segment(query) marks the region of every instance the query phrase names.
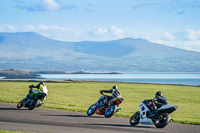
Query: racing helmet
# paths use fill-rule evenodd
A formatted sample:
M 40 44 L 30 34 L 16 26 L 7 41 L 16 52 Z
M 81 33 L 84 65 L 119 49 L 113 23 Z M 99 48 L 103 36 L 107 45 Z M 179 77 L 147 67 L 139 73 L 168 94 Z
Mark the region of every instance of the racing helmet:
M 115 90 L 116 88 L 118 91 L 118 86 L 114 86 L 111 88 Z
M 161 92 L 162 91 L 158 91 L 157 93 L 156 91 L 155 97 L 162 96 L 163 96 Z
M 113 92 L 112 90 L 112 96 L 115 98 L 121 98 L 121 95 L 120 91 L 119 91 L 117 86 L 113 86 L 112 88 Z
M 40 85 L 45 85 L 45 83 L 41 81 L 37 84 Z

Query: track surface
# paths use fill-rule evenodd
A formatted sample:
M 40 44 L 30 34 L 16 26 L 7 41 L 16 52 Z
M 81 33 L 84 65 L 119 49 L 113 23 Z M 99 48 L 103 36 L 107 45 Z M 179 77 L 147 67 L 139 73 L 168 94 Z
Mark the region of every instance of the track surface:
M 3 130 L 17 131 L 34 132 L 39 132 L 46 133 L 44 132 L 53 133 L 94 133 L 92 132 L 99 133 L 124 133 L 128 132 L 135 133 L 161 133 L 165 132 L 178 133 L 200 133 L 200 126 L 194 125 L 183 124 L 171 123 L 166 127 L 162 129 L 158 129 L 151 125 L 142 125 L 140 124 L 134 127 L 130 126 L 129 122 L 129 118 L 114 117 L 110 118 L 105 118 L 102 116 L 96 115 L 89 117 L 86 114 L 82 113 L 71 112 L 58 110 L 39 108 L 37 108 L 31 111 L 26 109 L 27 108 L 16 109 L 16 105 L 14 104 L 0 103 L 0 129 Z

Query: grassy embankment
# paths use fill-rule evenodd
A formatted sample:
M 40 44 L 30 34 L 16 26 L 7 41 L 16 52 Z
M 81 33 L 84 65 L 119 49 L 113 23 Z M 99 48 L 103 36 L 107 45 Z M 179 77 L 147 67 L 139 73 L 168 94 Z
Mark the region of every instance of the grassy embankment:
M 137 111 L 140 104 L 144 99 L 149 99 L 154 98 L 155 92 L 162 91 L 164 95 L 168 100 L 169 104 L 174 105 L 178 105 L 178 110 L 171 114 L 171 118 L 173 118 L 174 122 L 181 123 L 196 124 L 200 125 L 200 105 L 199 101 L 200 95 L 200 87 L 184 86 L 165 85 L 151 84 L 136 84 L 122 83 L 118 83 L 92 82 L 85 82 L 81 83 L 46 83 L 49 91 L 48 97 L 45 102 L 43 106 L 45 108 L 58 109 L 70 111 L 82 112 L 86 113 L 86 111 L 90 105 L 97 101 L 100 96 L 99 91 L 102 89 L 110 89 L 113 85 L 117 85 L 120 89 L 122 96 L 125 100 L 120 106 L 122 109 L 121 111 L 115 114 L 115 116 L 126 117 L 132 117 L 133 113 Z M 36 82 L 10 82 L 0 81 L 0 90 L 1 94 L 0 98 L 0 102 L 13 103 L 17 104 L 21 99 L 25 97 L 28 92 L 28 86 L 31 84 L 36 84 Z

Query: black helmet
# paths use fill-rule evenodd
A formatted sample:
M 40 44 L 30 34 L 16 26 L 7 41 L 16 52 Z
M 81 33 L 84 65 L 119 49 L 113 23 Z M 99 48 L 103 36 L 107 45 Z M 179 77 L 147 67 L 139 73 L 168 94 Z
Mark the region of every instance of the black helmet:
M 113 86 L 112 89 L 117 89 L 118 91 L 118 86 Z
M 41 81 L 41 82 L 38 83 L 38 85 L 45 85 L 45 83 Z
M 163 96 L 161 92 L 162 91 L 158 91 L 157 93 L 156 91 L 155 97 L 162 96 Z

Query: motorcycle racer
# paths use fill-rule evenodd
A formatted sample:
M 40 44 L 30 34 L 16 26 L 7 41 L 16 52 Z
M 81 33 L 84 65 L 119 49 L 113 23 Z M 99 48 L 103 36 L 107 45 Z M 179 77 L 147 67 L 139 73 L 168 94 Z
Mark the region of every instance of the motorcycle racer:
M 42 82 L 40 82 L 36 85 L 30 85 L 29 88 L 30 88 L 29 92 L 26 97 L 21 100 L 17 105 L 17 107 L 18 109 L 24 106 L 25 108 L 26 106 L 29 110 L 33 110 L 36 107 L 42 106 L 44 104 L 44 100 L 48 97 L 47 96 L 48 91 L 46 85 Z M 32 88 L 37 88 L 37 90 L 33 90 Z
M 167 105 L 168 103 L 166 98 L 162 95 L 161 91 L 157 91 L 159 92 L 156 92 L 154 100 L 155 102 L 156 107 L 159 108 L 164 105 Z
M 99 104 L 99 106 L 103 106 L 107 105 L 108 101 L 117 99 L 121 98 L 121 94 L 118 88 L 118 86 L 113 86 L 112 89 L 108 90 L 102 90 L 101 89 L 100 94 L 107 93 L 111 93 L 112 95 L 113 96 L 109 96 L 105 95 L 105 96 L 100 98 L 98 101 L 98 103 L 101 103 L 102 100 L 104 102 L 102 104 L 104 105 Z M 116 109 L 119 111 L 120 109 L 121 108 Z
M 157 113 L 157 109 L 162 107 L 164 105 L 168 105 L 167 99 L 162 95 L 161 91 L 157 91 L 159 92 L 156 92 L 155 97 L 153 100 L 153 104 L 151 101 L 149 104 L 151 108 L 151 112 L 150 110 L 151 114 L 150 117 L 155 117 L 155 116 Z
M 46 95 L 46 96 L 42 101 L 43 104 L 45 99 L 46 99 L 48 91 L 46 86 L 44 82 L 40 81 L 42 82 L 40 82 L 36 85 L 30 85 L 29 87 L 31 90 L 30 89 L 28 96 L 27 94 L 27 98 L 33 97 L 35 95 L 39 93 L 45 93 Z M 32 87 L 33 88 L 37 88 L 37 90 L 32 90 Z
M 113 86 L 112 89 L 108 90 L 101 90 L 100 93 L 101 94 L 103 95 L 98 99 L 98 101 L 93 104 L 89 107 L 87 111 L 87 115 L 90 116 L 94 114 L 95 113 L 99 115 L 103 115 L 107 118 L 109 118 L 122 109 L 118 108 L 118 107 L 124 100 L 125 99 L 121 98 L 121 94 L 120 91 L 119 91 L 117 86 Z M 112 95 L 113 96 L 104 95 L 104 93 L 111 93 Z

